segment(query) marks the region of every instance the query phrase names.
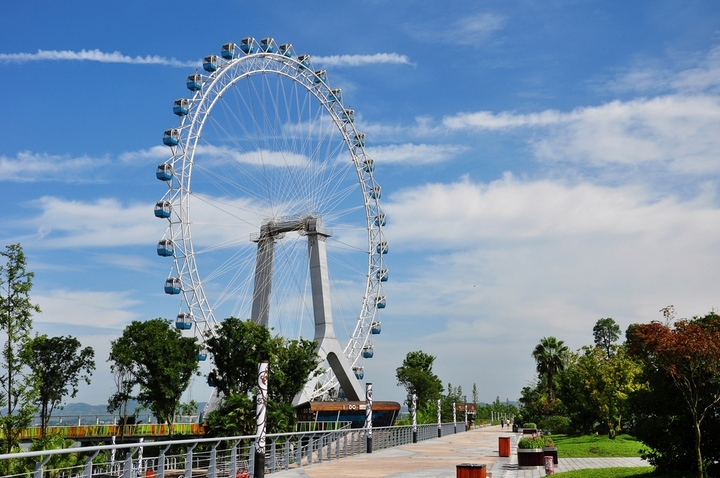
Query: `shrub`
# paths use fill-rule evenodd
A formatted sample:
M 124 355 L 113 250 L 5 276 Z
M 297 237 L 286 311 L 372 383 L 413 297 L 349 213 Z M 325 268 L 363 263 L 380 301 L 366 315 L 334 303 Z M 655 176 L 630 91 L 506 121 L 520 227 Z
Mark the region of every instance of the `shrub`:
M 528 422 L 523 424 L 523 428 L 537 428 L 536 424 L 531 422 Z
M 525 437 L 521 438 L 518 442 L 517 447 L 521 449 L 527 449 L 542 448 L 546 446 L 546 440 L 543 436 L 539 435 L 532 437 Z
M 571 432 L 570 425 L 570 418 L 561 416 L 551 416 L 546 419 L 542 420 L 539 424 L 541 429 L 546 430 L 550 430 L 551 433 L 559 434 L 566 434 Z

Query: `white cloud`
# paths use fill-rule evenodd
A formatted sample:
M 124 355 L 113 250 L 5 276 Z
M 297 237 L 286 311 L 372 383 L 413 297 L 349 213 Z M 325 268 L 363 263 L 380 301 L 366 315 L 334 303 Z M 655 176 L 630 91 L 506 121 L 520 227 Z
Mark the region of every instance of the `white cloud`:
M 259 149 L 254 151 L 243 152 L 226 147 L 221 147 L 210 145 L 201 145 L 196 148 L 195 156 L 208 156 L 211 162 L 215 159 L 224 158 L 238 163 L 259 166 L 294 167 L 302 167 L 307 165 L 309 161 L 307 157 L 301 154 L 291 152 L 273 151 Z
M 52 155 L 45 153 L 33 153 L 29 151 L 19 152 L 15 158 L 0 155 L 0 181 L 27 182 L 57 181 L 64 182 L 88 182 L 93 181 L 99 168 L 109 162 L 107 158 L 92 158 L 84 156 L 74 158 L 66 155 Z
M 473 129 L 486 130 L 499 130 L 522 127 L 536 127 L 553 125 L 561 123 L 566 123 L 572 120 L 572 113 L 564 113 L 554 110 L 547 110 L 540 113 L 520 114 L 516 114 L 512 112 L 502 112 L 497 114 L 487 111 L 483 111 L 471 113 L 459 113 L 453 116 L 444 117 L 442 121 L 442 125 L 451 130 Z
M 406 29 L 412 36 L 422 40 L 442 41 L 457 45 L 479 46 L 487 42 L 491 35 L 503 28 L 508 20 L 506 16 L 490 12 L 485 12 L 474 14 L 469 14 L 455 21 L 448 21 L 444 19 L 439 19 L 434 23 L 406 25 Z
M 111 328 L 121 329 L 137 318 L 136 314 L 130 310 L 141 302 L 131 298 L 131 292 L 113 291 L 104 292 L 98 291 L 56 289 L 45 293 L 41 292 L 33 294 L 33 301 L 40 306 L 42 313 L 35 316 L 33 321 L 44 323 L 68 324 L 79 326 Z
M 150 148 L 137 151 L 126 152 L 119 154 L 119 159 L 121 162 L 128 163 L 138 161 L 143 161 L 149 159 L 163 161 L 167 159 L 171 156 L 170 149 L 166 146 L 157 145 Z
M 673 91 L 684 94 L 695 94 L 715 90 L 720 86 L 720 47 L 714 47 L 705 55 L 697 61 L 693 61 L 691 67 L 674 70 L 660 65 L 658 61 L 641 61 L 639 65 L 633 66 L 619 73 L 611 80 L 604 85 L 602 89 L 620 92 L 639 92 L 643 93 L 654 92 Z M 683 60 L 687 62 L 687 55 L 683 55 Z
M 154 217 L 152 204 L 135 204 L 125 205 L 116 199 L 104 198 L 93 202 L 71 201 L 55 197 L 45 196 L 33 203 L 41 210 L 41 214 L 25 222 L 37 230 L 35 245 L 53 248 L 76 247 L 97 247 L 153 243 L 161 237 L 167 223 Z
M 720 97 L 705 95 L 686 96 L 670 95 L 648 99 L 643 98 L 625 102 L 616 100 L 599 106 L 578 108 L 570 112 L 551 110 L 529 114 L 516 114 L 509 112 L 495 114 L 488 112 L 464 113 L 442 119 L 443 126 L 451 130 L 509 130 L 519 128 L 536 128 L 545 133 L 528 140 L 539 159 L 593 164 L 640 165 L 644 163 L 664 163 L 670 170 L 688 173 L 716 172 L 720 170 L 717 151 L 720 151 L 720 137 L 716 133 L 720 128 Z
M 488 12 L 472 15 L 470 15 L 459 20 L 456 24 L 456 28 L 453 33 L 460 42 L 466 44 L 477 41 L 483 41 L 493 33 L 503 28 L 507 20 L 506 16 Z
M 672 197 L 658 199 L 652 194 L 640 188 L 628 186 L 617 188 L 595 185 L 587 182 L 571 185 L 551 180 L 522 181 L 507 173 L 503 179 L 487 184 L 473 183 L 466 178 L 451 184 L 436 183 L 405 189 L 393 194 L 383 205 L 388 215 L 387 236 L 402 247 L 455 250 L 468 248 L 480 241 L 522 241 L 552 238 L 644 235 L 659 241 L 678 234 L 677 230 L 684 230 L 691 234 L 709 234 L 720 239 L 720 232 L 713 232 L 713 225 L 720 221 L 720 211 L 711 205 L 713 198 L 704 193 L 692 202 L 682 202 Z
M 374 147 L 370 147 L 366 149 L 368 155 L 378 161 L 385 163 L 427 164 L 447 161 L 469 149 L 468 147 L 459 145 L 435 145 L 406 143 L 401 145 L 394 145 Z
M 414 65 L 409 60 L 407 56 L 394 53 L 377 53 L 372 55 L 346 55 L 316 56 L 312 57 L 313 63 L 319 64 L 325 67 L 352 67 L 365 66 L 375 64 L 399 64 Z
M 109 53 L 101 51 L 97 49 L 76 51 L 66 50 L 43 50 L 39 49 L 36 53 L 0 53 L 0 63 L 23 63 L 35 61 L 92 61 L 104 63 L 117 63 L 151 65 L 158 65 L 176 67 L 197 67 L 201 65 L 200 61 L 188 62 L 179 61 L 174 58 L 168 58 L 157 56 L 137 56 L 133 57 L 125 55 L 118 51 Z

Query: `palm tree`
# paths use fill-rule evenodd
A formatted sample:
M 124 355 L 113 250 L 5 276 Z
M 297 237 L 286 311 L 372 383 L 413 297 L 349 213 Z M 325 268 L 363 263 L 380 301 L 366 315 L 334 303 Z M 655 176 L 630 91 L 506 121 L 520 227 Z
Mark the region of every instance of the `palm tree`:
M 543 337 L 533 351 L 532 355 L 537 364 L 537 370 L 541 378 L 546 377 L 550 401 L 554 400 L 554 394 L 553 377 L 560 371 L 564 369 L 565 359 L 569 351 L 568 347 L 564 345 L 563 341 L 552 337 Z

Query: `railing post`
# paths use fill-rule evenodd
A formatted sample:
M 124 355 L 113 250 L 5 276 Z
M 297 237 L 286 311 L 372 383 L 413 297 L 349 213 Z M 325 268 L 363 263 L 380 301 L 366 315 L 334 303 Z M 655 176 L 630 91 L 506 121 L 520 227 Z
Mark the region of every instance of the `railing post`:
M 366 383 L 366 419 L 365 423 L 366 433 L 366 453 L 372 453 L 373 444 L 372 442 L 373 438 L 372 419 L 372 408 L 373 394 L 372 383 Z
M 192 478 L 192 469 L 193 451 L 197 444 L 195 443 L 189 446 L 185 456 L 185 478 Z
M 165 454 L 170 447 L 168 444 L 165 448 L 160 451 L 158 458 L 158 463 L 157 478 L 164 478 L 165 467 L 165 463 L 166 459 Z
M 208 478 L 216 478 L 217 464 L 217 447 L 220 443 L 218 442 L 214 444 L 211 450 L 210 456 L 210 460 L 208 472 Z
M 270 471 L 270 473 L 274 473 L 276 470 L 276 440 L 272 440 L 271 443 L 270 459 L 270 463 L 268 467 Z

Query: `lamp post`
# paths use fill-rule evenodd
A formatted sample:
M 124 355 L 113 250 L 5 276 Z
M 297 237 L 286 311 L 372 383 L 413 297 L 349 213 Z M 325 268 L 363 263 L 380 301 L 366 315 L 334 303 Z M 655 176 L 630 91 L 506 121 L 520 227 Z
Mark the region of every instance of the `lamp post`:
M 417 395 L 412 393 L 411 402 L 411 409 L 412 423 L 413 443 L 417 443 Z
M 366 419 L 365 423 L 366 433 L 366 453 L 372 453 L 373 446 L 372 443 L 372 437 L 373 433 L 372 426 L 372 406 L 373 396 L 372 383 L 366 383 Z
M 441 399 L 437 399 L 437 423 L 438 429 L 437 427 L 438 433 L 438 437 L 439 439 L 442 435 L 441 414 Z
M 266 431 L 267 421 L 266 421 L 268 385 L 268 361 L 261 361 L 258 366 L 258 391 L 256 409 L 257 439 L 255 449 L 253 478 L 263 478 L 265 469 L 265 457 Z

